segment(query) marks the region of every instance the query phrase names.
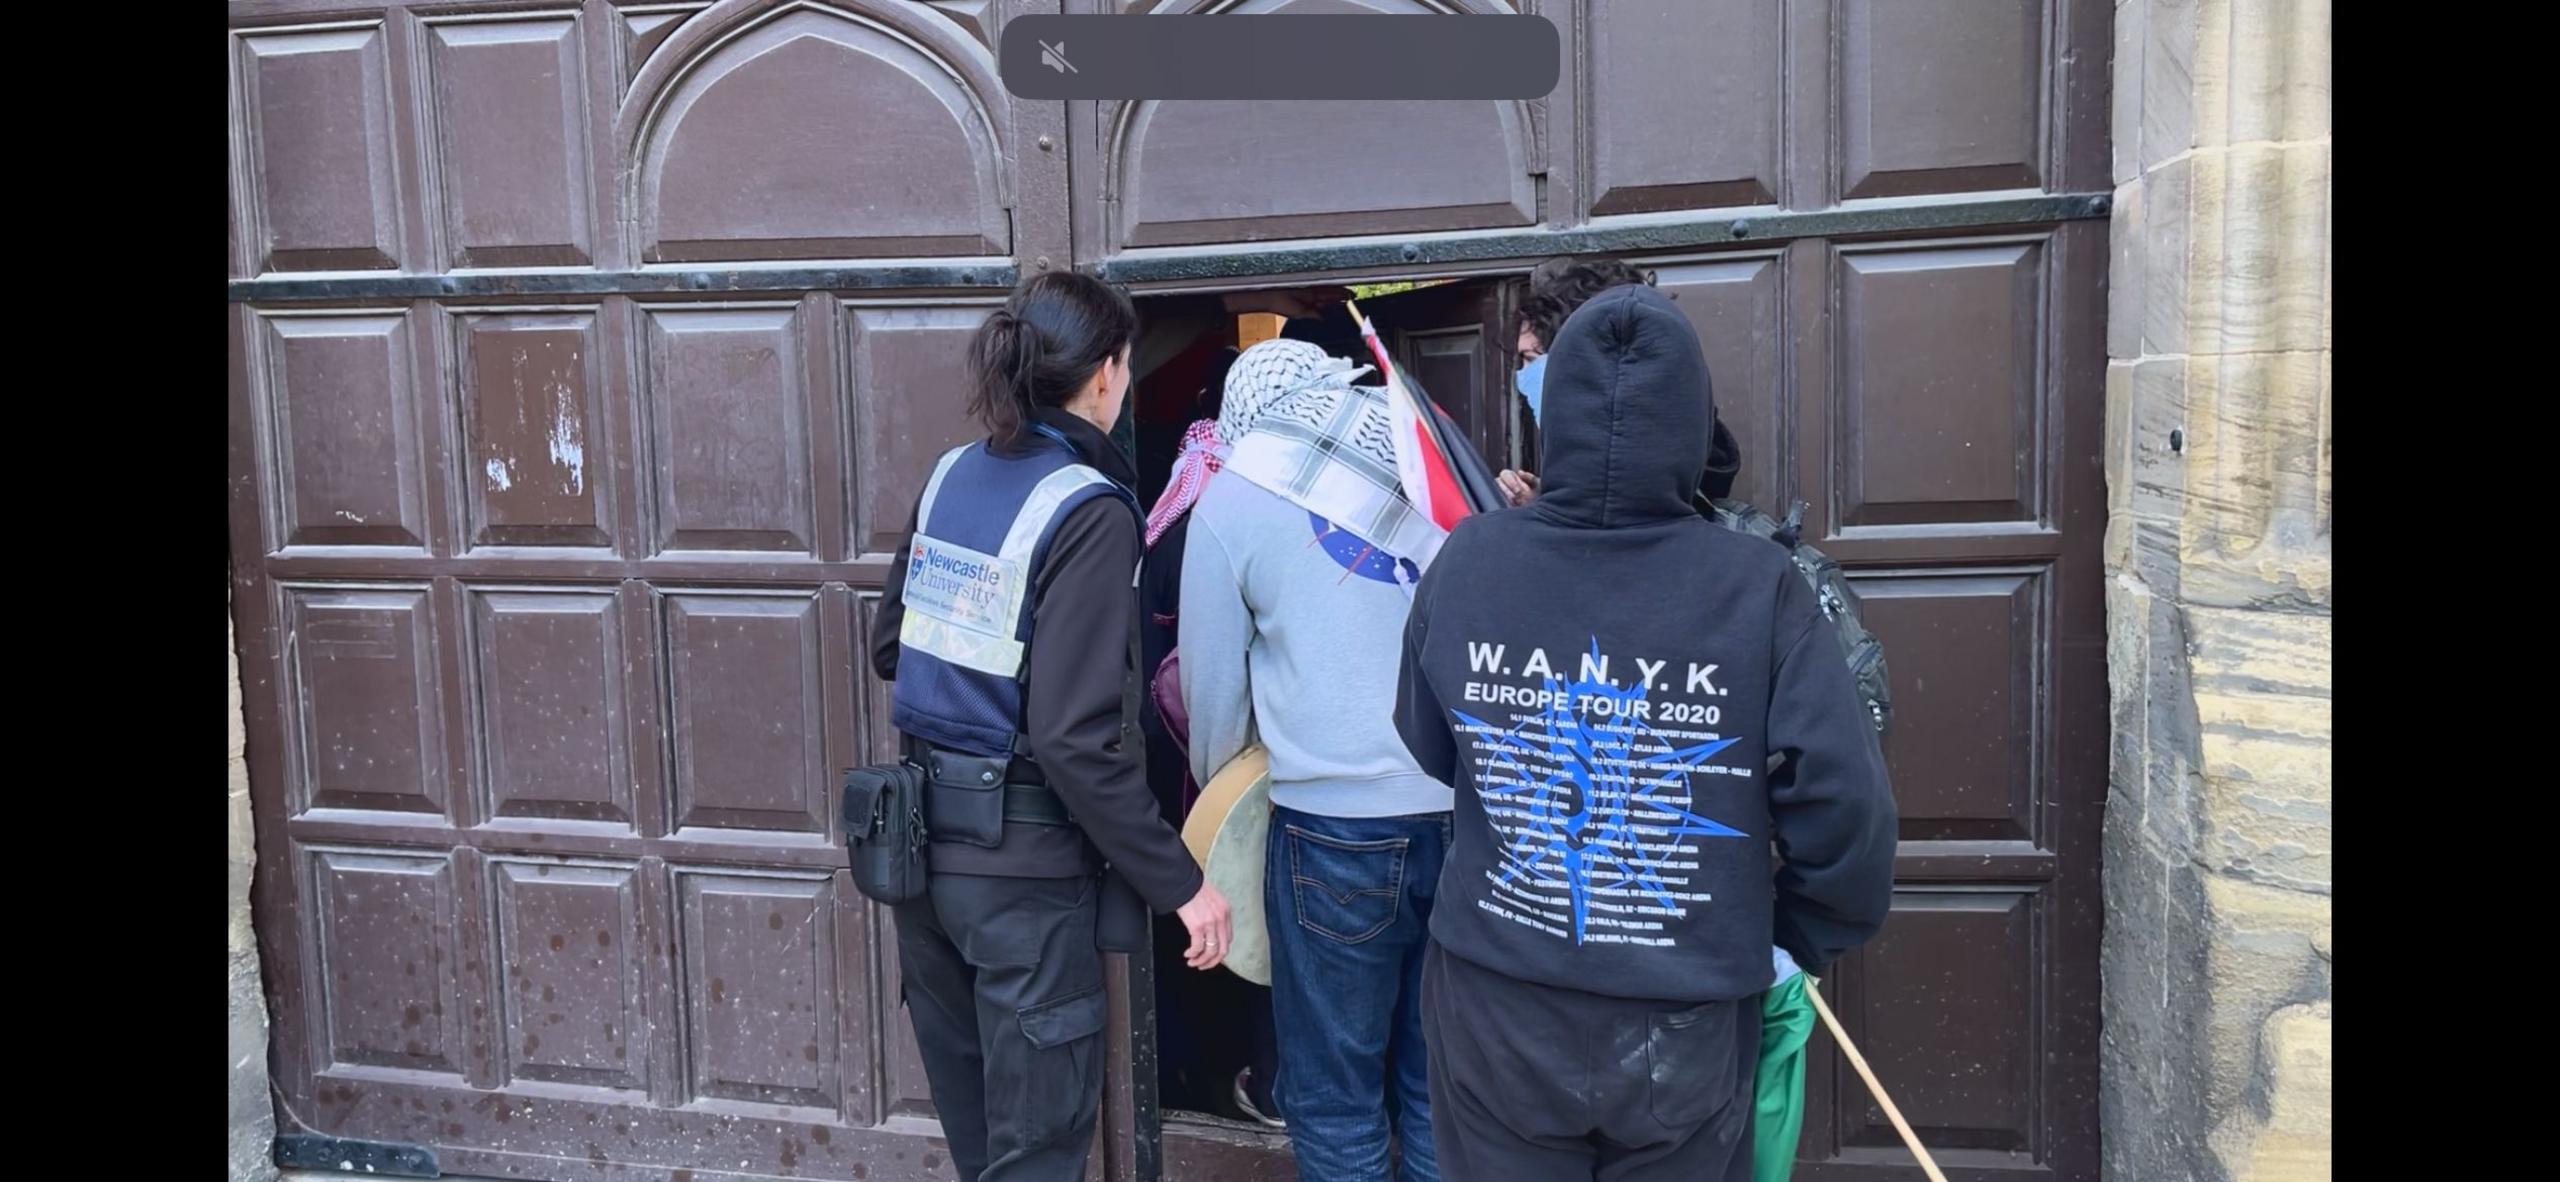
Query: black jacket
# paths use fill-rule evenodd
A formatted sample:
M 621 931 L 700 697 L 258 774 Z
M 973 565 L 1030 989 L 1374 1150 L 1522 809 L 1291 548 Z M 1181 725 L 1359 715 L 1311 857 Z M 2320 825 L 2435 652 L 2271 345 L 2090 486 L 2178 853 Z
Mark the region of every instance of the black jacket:
M 931 864 L 936 872 L 1022 877 L 1070 876 L 1095 870 L 1098 851 L 1156 911 L 1170 911 L 1189 901 L 1203 882 L 1202 872 L 1160 811 L 1146 781 L 1144 744 L 1134 710 L 1137 672 L 1130 668 L 1132 632 L 1140 625 L 1133 581 L 1140 560 L 1142 533 L 1135 514 L 1112 498 L 1093 498 L 1066 515 L 1033 577 L 1033 631 L 1027 654 L 1026 731 L 1032 758 L 1078 822 L 1076 830 L 1014 823 L 994 850 L 954 843 L 933 845 Z M 870 640 L 872 669 L 884 680 L 896 679 L 907 544 L 895 552 Z M 1072 414 L 1042 409 L 1038 418 L 1066 435 L 1084 462 L 1126 486 L 1135 476 L 1127 460 L 1102 432 Z
M 1773 942 L 1813 973 L 1878 931 L 1890 898 L 1897 818 L 1874 733 L 1854 692 L 1835 637 L 1782 548 L 1703 519 L 1690 503 L 1709 461 L 1712 415 L 1705 365 L 1695 333 L 1662 293 L 1633 285 L 1606 292 L 1577 310 L 1558 335 L 1547 378 L 1542 494 L 1529 506 L 1464 520 L 1426 573 L 1409 617 L 1397 712 L 1400 731 L 1423 769 L 1459 788 L 1453 841 L 1430 928 L 1450 954 L 1525 981 L 1633 998 L 1691 1003 L 1745 997 L 1771 986 Z

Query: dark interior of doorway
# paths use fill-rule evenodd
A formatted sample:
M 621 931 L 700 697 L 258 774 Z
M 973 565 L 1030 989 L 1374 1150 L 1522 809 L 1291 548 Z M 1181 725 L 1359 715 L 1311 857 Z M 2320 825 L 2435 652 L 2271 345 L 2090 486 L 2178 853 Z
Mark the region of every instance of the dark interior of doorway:
M 1165 915 L 1157 920 L 1154 966 L 1159 1104 L 1163 1111 L 1250 1122 L 1244 1103 L 1285 1119 L 1269 1096 L 1273 1054 L 1268 991 L 1223 970 L 1198 973 L 1181 960 L 1189 938 L 1179 921 Z M 1166 486 L 1190 424 L 1216 415 L 1227 369 L 1236 356 L 1241 321 L 1220 309 L 1216 297 L 1140 297 L 1142 333 L 1136 352 L 1140 357 L 1169 357 L 1143 375 L 1129 400 L 1130 434 L 1143 502 L 1152 507 Z M 1393 342 L 1396 329 L 1436 328 L 1452 316 L 1472 324 L 1489 315 L 1480 374 L 1498 375 L 1499 391 L 1429 387 L 1428 395 L 1450 412 L 1476 420 L 1479 404 L 1509 409 L 1510 333 L 1493 331 L 1503 314 L 1479 309 L 1509 309 L 1498 278 L 1439 282 L 1417 291 L 1362 299 L 1362 308 Z M 1337 306 L 1316 317 L 1289 320 L 1281 333 L 1366 366 L 1374 362 L 1348 311 Z M 1183 759 L 1177 752 L 1150 748 L 1150 783 L 1168 820 L 1179 827 L 1185 815 Z M 1502 425 L 1513 446 L 1529 426 L 1525 415 Z M 1505 455 L 1487 454 L 1496 469 L 1504 466 Z M 1398 363 L 1412 373 L 1414 364 L 1400 355 Z M 1254 1069 L 1250 1087 L 1242 1079 L 1247 1067 Z
M 1466 433 L 1483 458 L 1498 470 L 1535 454 L 1535 425 L 1512 391 L 1510 375 L 1517 365 L 1514 282 L 1498 277 L 1392 284 L 1404 290 L 1362 297 L 1358 302 L 1397 354 L 1397 363 Z M 1225 369 L 1236 355 L 1241 317 L 1221 314 L 1218 296 L 1140 296 L 1141 331 L 1135 356 L 1165 358 L 1140 377 L 1125 408 L 1121 437 L 1132 448 L 1142 502 L 1152 506 L 1167 482 L 1185 431 L 1195 421 L 1216 416 Z M 1374 362 L 1348 309 L 1336 304 L 1314 317 L 1287 320 L 1281 336 L 1307 341 L 1364 366 Z M 1451 330 L 1465 330 L 1475 366 L 1448 366 Z M 1405 334 L 1436 334 L 1440 344 L 1425 349 Z
M 1140 298 L 1142 331 L 1137 352 L 1143 356 L 1163 348 L 1173 355 L 1140 381 L 1131 401 L 1136 426 L 1135 457 L 1140 480 L 1141 501 L 1152 506 L 1167 482 L 1184 433 L 1193 421 L 1216 417 L 1224 377 L 1237 352 L 1241 318 L 1233 315 L 1202 316 L 1197 312 L 1204 302 L 1198 297 Z M 1372 365 L 1368 352 L 1347 310 L 1334 306 L 1319 317 L 1288 320 L 1282 336 L 1315 343 L 1335 355 Z

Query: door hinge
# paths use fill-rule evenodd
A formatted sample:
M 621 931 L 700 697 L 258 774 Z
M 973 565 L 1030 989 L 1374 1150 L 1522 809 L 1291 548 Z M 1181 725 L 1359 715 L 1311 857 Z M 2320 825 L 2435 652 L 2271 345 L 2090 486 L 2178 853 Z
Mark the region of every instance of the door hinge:
M 312 1134 L 280 1134 L 275 1140 L 273 1158 L 278 1167 L 337 1171 L 375 1176 L 436 1179 L 443 1177 L 433 1150 L 417 1145 L 351 1139 Z

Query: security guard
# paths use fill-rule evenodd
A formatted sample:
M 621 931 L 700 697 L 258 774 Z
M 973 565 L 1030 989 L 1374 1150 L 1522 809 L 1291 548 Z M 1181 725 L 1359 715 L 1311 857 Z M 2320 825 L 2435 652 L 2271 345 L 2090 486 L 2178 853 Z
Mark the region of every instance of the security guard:
M 872 665 L 893 687 L 893 721 L 925 775 L 930 884 L 925 897 L 895 907 L 902 989 L 960 1182 L 1041 1182 L 1081 1178 L 1098 1112 L 1106 1012 L 1100 952 L 1113 927 L 1104 901 L 1131 890 L 1157 911 L 1177 913 L 1191 936 L 1186 963 L 1213 969 L 1229 947 L 1229 910 L 1160 813 L 1147 784 L 1136 707 L 1134 576 L 1143 550 L 1133 470 L 1106 434 L 1127 395 L 1137 314 L 1124 293 L 1088 276 L 1052 271 L 1025 281 L 971 340 L 969 410 L 989 436 L 941 456 L 917 505 L 914 534 L 895 556 L 873 634 Z M 1147 925 L 1136 916 L 1127 938 L 1143 951 Z

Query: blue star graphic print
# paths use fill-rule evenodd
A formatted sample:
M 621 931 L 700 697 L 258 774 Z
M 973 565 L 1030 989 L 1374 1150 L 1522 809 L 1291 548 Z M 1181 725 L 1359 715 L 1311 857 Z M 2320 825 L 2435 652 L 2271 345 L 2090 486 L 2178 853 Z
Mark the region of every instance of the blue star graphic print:
M 1748 775 L 1748 770 L 1715 761 L 1739 739 L 1655 725 L 1683 709 L 1683 720 L 1716 718 L 1698 707 L 1656 703 L 1645 677 L 1623 688 L 1608 680 L 1596 637 L 1580 676 L 1570 683 L 1549 674 L 1531 709 L 1506 728 L 1456 708 L 1450 711 L 1476 749 L 1478 795 L 1503 844 L 1493 903 L 1521 922 L 1565 935 L 1550 921 L 1567 919 L 1572 942 L 1662 944 L 1663 918 L 1682 916 L 1709 897 L 1688 887 L 1704 841 L 1748 837 L 1742 830 L 1696 813 L 1693 776 Z
M 1420 581 L 1420 571 L 1412 561 L 1389 553 L 1337 526 L 1322 516 L 1311 512 L 1309 516 L 1313 539 L 1310 544 L 1318 546 L 1337 564 L 1346 570 L 1345 578 L 1355 575 L 1378 582 L 1411 588 Z

